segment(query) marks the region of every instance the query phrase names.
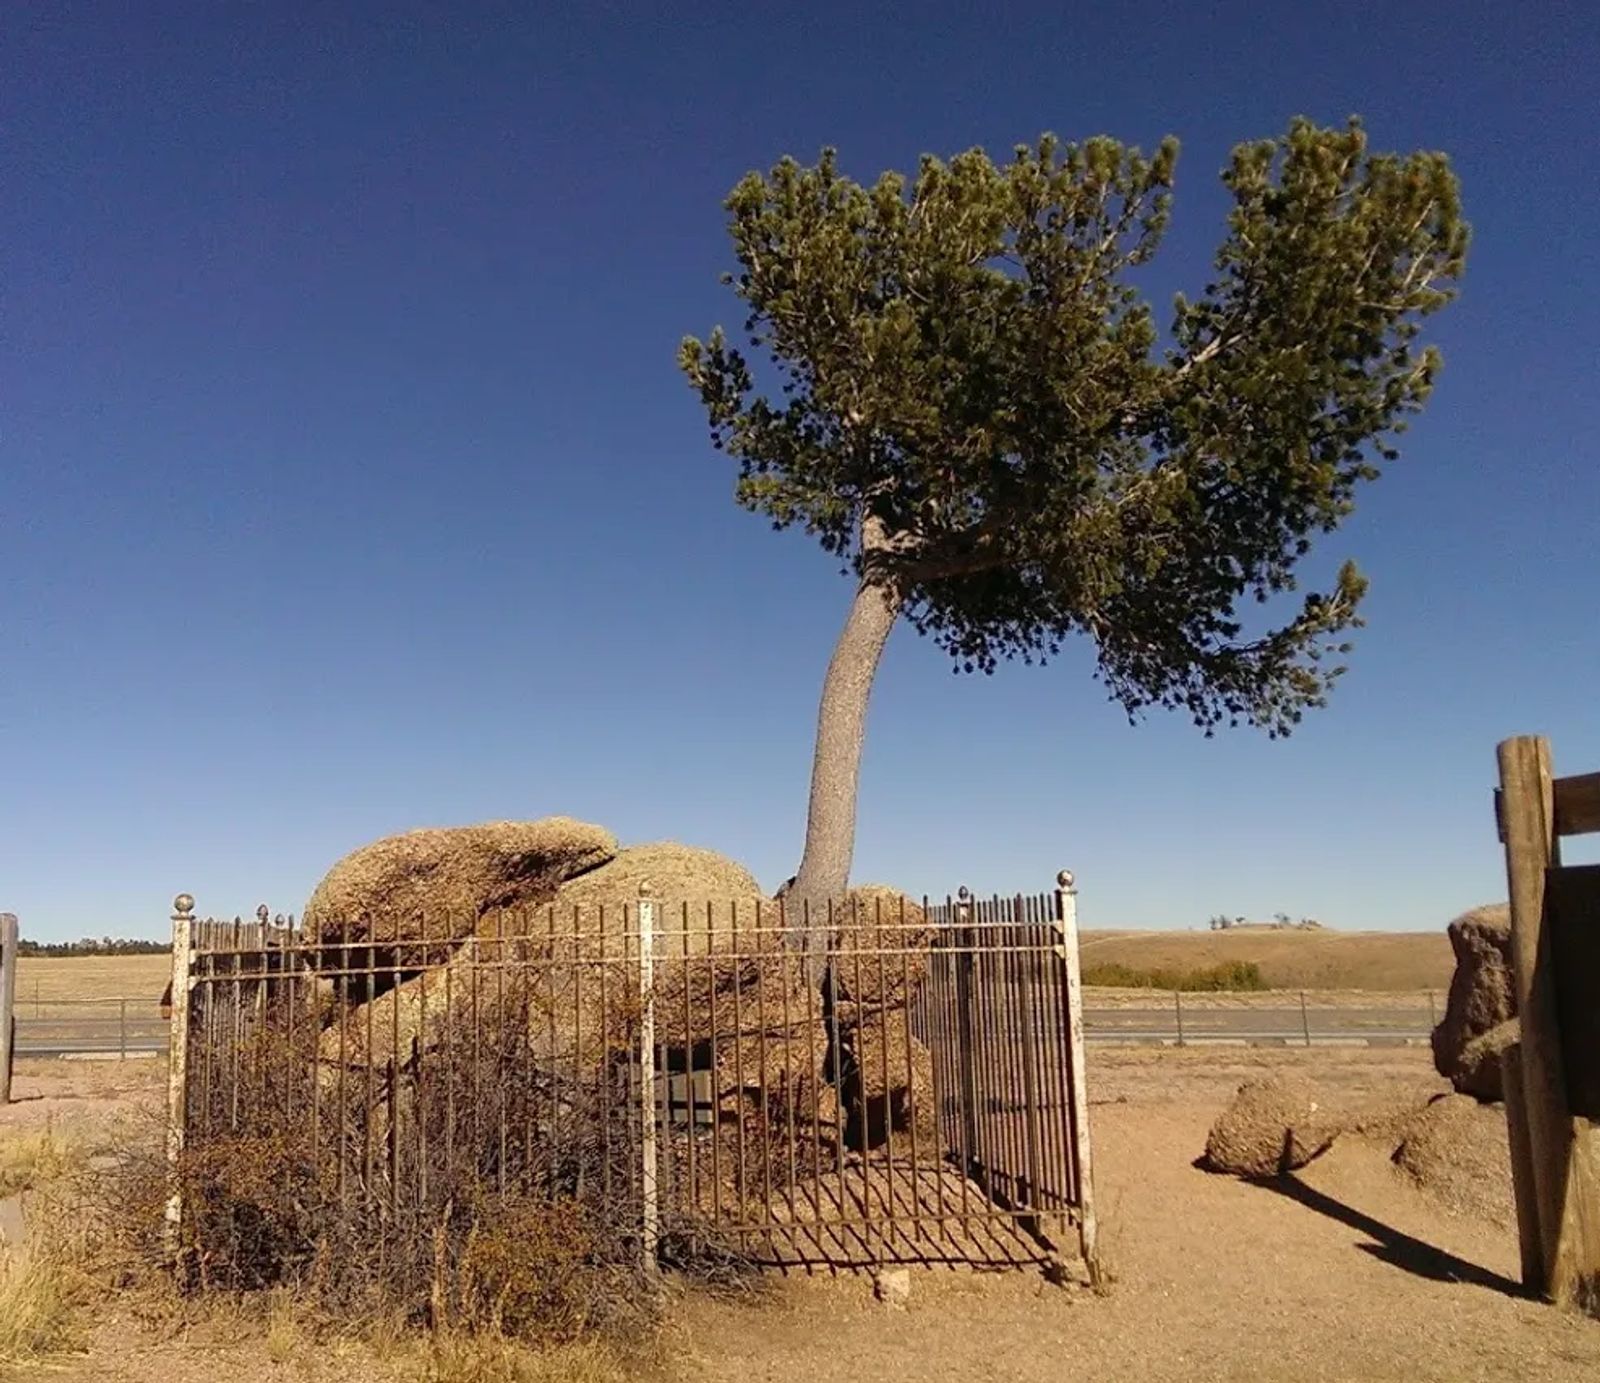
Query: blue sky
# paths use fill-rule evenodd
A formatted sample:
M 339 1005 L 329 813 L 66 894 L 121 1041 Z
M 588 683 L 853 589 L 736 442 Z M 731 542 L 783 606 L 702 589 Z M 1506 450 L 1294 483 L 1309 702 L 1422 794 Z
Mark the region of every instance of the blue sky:
M 1215 175 L 1235 141 L 1278 133 L 1299 112 L 1330 123 L 1360 112 L 1378 148 L 1444 148 L 1457 165 L 1475 238 L 1461 299 L 1434 326 L 1447 368 L 1403 455 L 1309 562 L 1311 577 L 1354 555 L 1373 580 L 1368 622 L 1333 704 L 1284 744 L 1242 730 L 1207 741 L 1175 715 L 1132 726 L 1092 680 L 1086 646 L 1051 667 L 961 679 L 908 628 L 893 636 L 872 706 L 855 874 L 920 891 L 1041 889 L 1062 864 L 1077 870 L 1088 925 L 1201 926 L 1212 912 L 1312 914 L 1341 927 L 1428 928 L 1504 890 L 1489 801 L 1499 738 L 1549 734 L 1562 772 L 1600 769 L 1596 328 L 1600 10 L 1579 3 L 1112 6 L 45 5 L 13 0 L 0 20 L 0 311 L 0 900 L 34 937 L 161 933 L 174 891 L 194 891 L 204 911 L 297 910 L 324 869 L 353 846 L 401 828 L 564 813 L 604 823 L 626 840 L 678 839 L 731 853 L 774 887 L 798 862 L 817 687 L 849 594 L 828 557 L 741 510 L 672 356 L 680 336 L 740 317 L 716 275 L 731 262 L 720 199 L 744 171 L 833 144 L 856 177 L 982 144 L 998 155 L 1040 134 L 1183 140 L 1174 223 L 1151 289 L 1199 288 L 1226 209 Z

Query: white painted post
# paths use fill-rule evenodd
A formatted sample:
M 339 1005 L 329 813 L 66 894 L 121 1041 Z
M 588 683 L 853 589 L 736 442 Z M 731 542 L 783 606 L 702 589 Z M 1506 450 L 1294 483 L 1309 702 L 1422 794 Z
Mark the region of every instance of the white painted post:
M 1064 869 L 1057 874 L 1056 907 L 1066 982 L 1071 1118 L 1076 1167 L 1081 1251 L 1092 1286 L 1099 1287 L 1101 1275 L 1097 1249 L 1097 1232 L 1086 1080 L 1081 975 L 1074 875 Z
M 181 1248 L 182 1192 L 180 1164 L 184 1148 L 186 1124 L 186 1084 L 190 1007 L 190 974 L 193 945 L 193 896 L 181 893 L 175 898 L 172 922 L 171 1006 L 169 1052 L 168 1119 L 167 1127 L 168 1197 L 165 1209 L 165 1246 L 169 1263 L 176 1268 Z
M 19 930 L 18 919 L 14 913 L 0 913 L 0 1104 L 9 1104 L 11 1100 L 12 1070 L 14 1054 L 15 1018 L 14 1008 Z
M 658 1213 L 654 982 L 654 958 L 655 906 L 649 881 L 641 881 L 638 900 L 639 978 L 641 1011 L 639 1060 L 641 1077 L 641 1212 L 642 1228 L 641 1267 L 648 1277 L 658 1272 Z

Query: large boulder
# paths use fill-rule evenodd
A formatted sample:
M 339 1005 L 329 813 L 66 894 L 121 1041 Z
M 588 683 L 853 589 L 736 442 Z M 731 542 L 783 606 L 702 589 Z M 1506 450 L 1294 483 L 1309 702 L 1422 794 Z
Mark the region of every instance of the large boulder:
M 901 891 L 885 885 L 867 884 L 853 888 L 834 916 L 836 975 L 836 998 L 844 1007 L 844 1019 L 850 1022 L 849 1007 L 859 1002 L 869 1014 L 878 1008 L 902 1009 L 926 978 L 926 951 L 932 933 L 921 906 Z
M 933 1057 L 928 1047 L 909 1032 L 897 1013 L 882 1025 L 873 1023 L 840 1034 L 848 1055 L 841 1064 L 843 1079 L 839 1095 L 849 1122 L 845 1137 L 847 1149 L 861 1151 L 879 1147 L 893 1139 L 898 1147 L 914 1138 L 920 1142 L 919 1153 L 936 1151 L 938 1136 L 938 1112 L 934 1097 Z
M 476 931 L 485 917 L 499 910 L 525 908 L 554 899 L 562 882 L 606 864 L 618 854 L 617 840 L 602 827 L 559 816 L 528 822 L 499 821 L 464 827 L 420 829 L 388 837 L 359 848 L 336 863 L 316 887 L 304 912 L 305 935 L 323 946 L 322 966 L 342 968 L 335 946 L 360 945 L 359 960 L 365 960 L 370 942 L 380 966 L 398 965 L 413 971 L 446 959 L 456 944 Z
M 1207 1169 L 1253 1179 L 1272 1177 L 1303 1166 L 1327 1148 L 1340 1130 L 1340 1121 L 1331 1116 L 1305 1078 L 1286 1072 L 1246 1082 L 1209 1132 L 1202 1163 Z
M 1443 1094 L 1412 1113 L 1399 1132 L 1398 1143 L 1392 1156 L 1393 1162 L 1421 1188 L 1455 1213 L 1482 1218 L 1506 1227 L 1514 1224 L 1515 1214 L 1508 1140 L 1503 1115 L 1465 1094 Z
M 797 1019 L 806 1012 L 797 959 L 784 953 L 776 929 L 757 924 L 761 890 L 748 869 L 715 852 L 667 842 L 615 850 L 604 863 L 526 897 L 486 907 L 425 972 L 405 977 L 397 987 L 351 1007 L 342 1024 L 322 1036 L 324 1057 L 386 1061 L 398 1046 L 403 1060 L 415 1041 L 432 1050 L 451 1023 L 527 1022 L 532 1049 L 539 1058 L 593 1064 L 602 1053 L 633 1041 L 638 1010 L 637 908 L 641 884 L 648 882 L 656 904 L 656 1030 L 658 1043 L 674 1046 L 711 1037 L 753 1036 Z
M 1516 1036 L 1509 910 L 1504 903 L 1472 909 L 1450 922 L 1447 931 L 1456 960 L 1444 1016 L 1432 1032 L 1431 1044 L 1436 1068 L 1460 1092 L 1488 1102 L 1503 1098 L 1498 1055 Z

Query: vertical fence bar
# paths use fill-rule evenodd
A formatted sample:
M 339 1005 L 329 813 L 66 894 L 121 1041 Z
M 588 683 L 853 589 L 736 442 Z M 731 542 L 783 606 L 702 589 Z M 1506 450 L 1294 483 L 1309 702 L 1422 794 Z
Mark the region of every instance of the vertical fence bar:
M 14 1011 L 19 928 L 16 914 L 0 912 L 0 1104 L 10 1104 L 11 1096 L 15 1025 Z
M 1301 989 L 1299 997 L 1304 1045 L 1309 1048 L 1311 1044 L 1306 996 L 1305 991 Z
M 971 1176 L 979 1156 L 977 1123 L 975 1054 L 976 1034 L 972 1011 L 975 938 L 971 926 L 971 906 L 969 889 L 964 884 L 959 890 L 956 904 L 955 997 L 957 1032 L 960 1146 L 964 1184 Z
M 169 1045 L 168 1102 L 166 1140 L 168 1192 L 164 1215 L 164 1241 L 168 1262 L 176 1267 L 180 1250 L 183 1203 L 180 1165 L 185 1143 L 187 1108 L 187 1065 L 189 1042 L 190 997 L 189 976 L 192 951 L 193 897 L 182 893 L 174 899 L 171 972 L 172 996 Z
M 639 888 L 638 911 L 639 945 L 640 1050 L 639 1057 L 641 1087 L 640 1112 L 641 1152 L 641 1267 L 646 1274 L 653 1275 L 658 1271 L 657 1140 L 655 1090 L 654 935 L 655 907 L 649 882 L 642 881 Z
M 1056 905 L 1061 937 L 1066 986 L 1066 1013 L 1069 1059 L 1071 1118 L 1081 1249 L 1091 1283 L 1098 1285 L 1100 1279 L 1085 1066 L 1081 983 L 1074 875 L 1065 869 L 1057 875 Z
M 1182 1048 L 1185 1044 L 1185 1040 L 1183 1024 L 1182 999 L 1181 991 L 1175 990 L 1173 995 L 1175 1007 L 1177 1034 L 1177 1045 Z
M 125 1061 L 127 1057 L 127 999 L 124 997 L 119 1000 L 119 1060 Z
M 1035 1047 L 1036 1027 L 1032 988 L 1036 953 L 1031 930 L 1026 924 L 1024 899 L 1018 894 L 1014 903 L 1015 935 L 1018 941 L 1019 1001 L 1021 1011 L 1022 1071 L 1023 1081 L 1027 1179 L 1027 1208 L 1036 1212 L 1044 1209 L 1040 1192 L 1041 1175 L 1040 1100 Z

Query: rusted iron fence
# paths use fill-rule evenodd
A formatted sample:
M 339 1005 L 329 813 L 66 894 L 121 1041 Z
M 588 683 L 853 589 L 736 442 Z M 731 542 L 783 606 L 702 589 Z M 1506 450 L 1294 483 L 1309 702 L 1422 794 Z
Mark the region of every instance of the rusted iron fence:
M 1093 1201 L 1071 876 L 1042 896 L 913 903 L 900 897 L 857 898 L 820 916 L 767 902 L 634 898 L 608 906 L 550 906 L 371 926 L 362 918 L 309 936 L 290 920 L 198 921 L 180 897 L 174 940 L 169 1149 L 173 1162 L 274 1129 L 293 1130 L 329 1191 L 375 1224 L 426 1223 L 465 1180 L 511 1196 L 596 1193 L 637 1228 L 639 1251 L 652 1264 L 711 1250 L 766 1264 L 848 1266 L 937 1262 L 1058 1266 L 1077 1255 L 1095 1272 Z M 820 983 L 795 935 L 822 931 L 826 944 Z M 169 1214 L 175 1239 L 186 1212 L 177 1175 Z

